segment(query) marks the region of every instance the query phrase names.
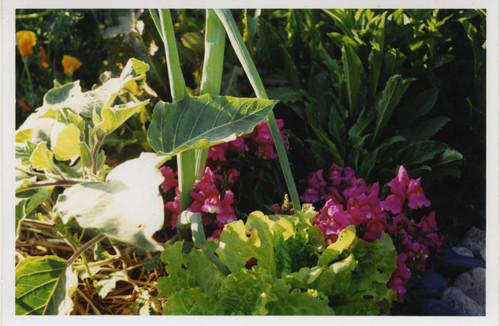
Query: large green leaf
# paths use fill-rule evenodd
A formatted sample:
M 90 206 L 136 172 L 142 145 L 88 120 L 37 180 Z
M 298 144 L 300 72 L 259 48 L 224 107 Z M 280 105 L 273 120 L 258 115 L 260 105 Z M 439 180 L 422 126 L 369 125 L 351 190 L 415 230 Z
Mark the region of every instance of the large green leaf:
M 163 200 L 159 191 L 159 186 L 164 179 L 158 169 L 159 165 L 164 162 L 166 158 L 152 153 L 143 153 L 139 158 L 130 160 L 119 165 L 108 174 L 105 182 L 89 182 L 78 184 L 67 189 L 60 195 L 53 210 L 60 215 L 64 222 L 69 221 L 73 216 L 81 227 L 97 229 L 112 238 L 135 245 L 140 248 L 152 251 L 162 250 L 162 248 L 152 237 L 155 232 L 162 228 L 164 217 Z
M 83 93 L 78 81 L 72 82 L 50 90 L 44 97 L 44 105 L 40 110 L 45 110 L 49 108 L 62 109 L 60 108 L 68 107 L 87 119 L 91 118 L 94 111 L 99 115 L 102 109 L 108 106 L 111 106 L 114 99 L 123 88 L 128 87 L 133 90 L 131 83 L 141 79 L 145 78 L 145 74 L 149 68 L 150 65 L 133 58 L 128 61 L 119 78 L 112 78 L 107 81 L 101 86 L 93 90 Z
M 220 143 L 234 140 L 237 136 L 251 132 L 258 123 L 266 120 L 271 110 L 277 102 L 269 100 L 227 97 L 219 96 L 215 97 L 207 94 L 197 97 L 187 95 L 181 100 L 171 103 L 159 102 L 155 107 L 151 123 L 148 130 L 148 138 L 153 149 L 157 152 L 172 156 L 189 149 L 204 148 Z
M 16 284 L 15 288 L 16 296 L 16 315 L 67 315 L 73 310 L 73 304 L 70 295 L 77 285 L 77 278 L 65 260 L 56 256 L 36 256 L 27 258 L 19 263 L 16 267 L 15 274 Z

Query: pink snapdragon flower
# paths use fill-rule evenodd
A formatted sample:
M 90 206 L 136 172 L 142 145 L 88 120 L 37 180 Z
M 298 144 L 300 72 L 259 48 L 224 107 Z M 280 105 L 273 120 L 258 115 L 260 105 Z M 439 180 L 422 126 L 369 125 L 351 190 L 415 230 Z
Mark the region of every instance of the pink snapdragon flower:
M 381 203 L 382 207 L 387 211 L 392 211 L 390 212 L 394 214 L 398 214 L 402 211 L 406 198 L 406 189 L 410 182 L 409 177 L 404 167 L 400 166 L 397 176 L 392 180 L 388 184 L 391 190 L 391 194 Z
M 172 188 L 176 188 L 178 184 L 178 180 L 176 179 L 177 173 L 172 170 L 172 168 L 168 167 L 162 167 L 159 169 L 164 179 L 162 183 L 162 188 L 163 192 L 166 192 Z
M 228 148 L 228 144 L 226 143 L 222 143 L 210 147 L 208 153 L 207 158 L 213 161 L 222 161 L 226 160 L 226 152 Z
M 415 180 L 410 180 L 406 194 L 408 199 L 408 207 L 415 209 L 420 208 L 424 206 L 429 207 L 431 203 L 430 202 L 425 196 L 423 191 L 420 185 L 420 182 L 421 178 L 419 178 Z
M 391 278 L 388 284 L 389 288 L 396 292 L 398 296 L 398 302 L 404 302 L 406 291 L 406 286 L 409 281 L 411 277 L 411 273 L 407 266 L 406 266 L 405 262 L 408 256 L 404 253 L 398 254 L 397 263 L 397 268 L 393 273 Z
M 253 132 L 247 136 L 252 140 L 258 144 L 258 148 L 255 154 L 259 157 L 266 159 L 274 159 L 278 157 L 274 149 L 274 142 L 267 122 L 261 122 L 255 127 Z M 282 129 L 284 125 L 283 119 L 275 119 L 279 129 Z M 281 138 L 285 144 L 287 138 L 284 133 L 280 130 Z
M 379 197 L 380 187 L 377 182 L 368 187 L 363 179 L 356 178 L 354 170 L 348 167 L 343 169 L 332 163 L 326 184 L 321 170 L 311 174 L 308 180 L 308 187 L 300 199 L 315 203 L 323 200 L 327 202 L 313 221 L 323 233 L 327 246 L 337 240 L 339 233 L 349 225 L 354 225 L 360 237 L 367 241 L 374 241 L 380 238 L 383 232 L 387 232 L 392 238 L 398 254 L 397 268 L 393 274 L 389 285 L 398 295 L 398 301 L 403 302 L 405 297 L 406 286 L 413 272 L 425 270 L 425 262 L 429 256 L 431 249 L 439 248 L 442 243 L 442 236 L 438 235 L 438 229 L 435 219 L 435 213 L 431 212 L 428 216 L 421 217 L 418 224 L 413 217 L 416 209 L 430 205 L 420 186 L 420 179 L 410 179 L 404 167 L 399 168 L 397 176 L 387 184 L 392 191 L 383 201 Z
M 224 197 L 221 199 L 221 193 L 216 185 L 222 183 L 222 177 L 214 173 L 211 169 L 207 167 L 201 180 L 194 184 L 193 189 L 190 194 L 194 200 L 192 204 L 188 207 L 188 210 L 195 213 L 202 213 L 203 225 L 209 225 L 216 224 L 219 229 L 226 224 L 236 220 L 233 206 L 234 196 L 230 190 L 224 191 Z M 166 203 L 166 208 L 171 212 L 172 230 L 177 226 L 177 218 L 180 213 L 180 201 L 179 190 L 177 186 L 176 191 L 176 196 L 174 200 Z
M 331 199 L 326 202 L 325 206 L 321 209 L 319 214 L 314 218 L 314 222 L 323 233 L 328 245 L 336 241 L 339 233 L 350 225 L 352 225 L 351 216 L 344 209 L 342 205 L 336 204 Z
M 302 200 L 306 202 L 313 203 L 325 198 L 325 188 L 327 184 L 322 175 L 323 171 L 322 168 L 309 176 L 308 181 L 309 186 L 304 193 L 300 198 Z

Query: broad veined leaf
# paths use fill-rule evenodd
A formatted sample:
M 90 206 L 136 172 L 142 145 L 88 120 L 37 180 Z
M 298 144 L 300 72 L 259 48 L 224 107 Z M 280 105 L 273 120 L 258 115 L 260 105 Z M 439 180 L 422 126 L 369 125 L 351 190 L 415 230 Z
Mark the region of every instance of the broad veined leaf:
M 78 184 L 67 189 L 60 195 L 53 210 L 60 215 L 64 222 L 69 221 L 73 216 L 82 228 L 91 228 L 97 229 L 114 239 L 132 244 L 140 248 L 152 251 L 158 251 L 163 249 L 152 237 L 155 232 L 162 228 L 164 216 L 163 209 L 163 200 L 159 191 L 159 186 L 164 180 L 158 168 L 167 158 L 151 153 L 144 153 L 138 158 L 127 161 L 119 165 L 108 174 L 105 182 L 89 182 Z
M 137 103 L 131 102 L 103 109 L 99 118 L 99 122 L 94 125 L 94 128 L 98 128 L 103 130 L 107 134 L 113 131 L 126 121 L 130 117 L 148 104 L 150 100 L 148 100 Z
M 70 160 L 76 156 L 80 155 L 80 130 L 76 125 L 70 124 L 61 129 L 57 128 L 52 128 L 52 150 L 54 155 L 57 160 L 62 161 Z
M 34 169 L 41 170 L 45 171 L 54 168 L 53 154 L 47 147 L 47 142 L 43 142 L 39 143 L 33 152 L 31 156 L 32 165 Z
M 298 288 L 292 289 L 283 279 L 279 279 L 274 283 L 270 294 L 276 299 L 272 301 L 266 306 L 269 310 L 269 315 L 334 315 L 333 309 L 328 304 L 328 299 L 324 297 L 321 297 L 317 290 L 313 289 L 309 289 L 303 292 Z
M 171 103 L 159 102 L 155 107 L 151 123 L 148 130 L 148 138 L 153 149 L 157 152 L 172 156 L 189 149 L 204 148 L 220 143 L 233 140 L 240 135 L 250 133 L 257 124 L 266 120 L 271 110 L 277 102 L 269 100 L 226 97 L 220 96 L 216 97 L 207 94 L 197 97 L 188 95 L 181 100 Z
M 22 260 L 16 267 L 15 274 L 16 284 L 15 288 L 16 296 L 16 315 L 67 315 L 73 310 L 73 303 L 70 297 L 77 285 L 77 277 L 64 259 L 56 256 L 34 256 Z

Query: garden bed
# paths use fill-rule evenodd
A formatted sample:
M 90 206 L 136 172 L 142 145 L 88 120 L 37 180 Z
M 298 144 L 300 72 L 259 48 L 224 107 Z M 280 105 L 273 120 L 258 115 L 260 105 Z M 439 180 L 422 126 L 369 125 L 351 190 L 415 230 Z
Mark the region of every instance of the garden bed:
M 269 10 L 17 10 L 16 101 L 16 314 L 139 315 L 485 315 L 485 286 L 471 286 L 485 278 L 485 84 L 486 14 L 484 10 L 333 10 L 305 9 Z

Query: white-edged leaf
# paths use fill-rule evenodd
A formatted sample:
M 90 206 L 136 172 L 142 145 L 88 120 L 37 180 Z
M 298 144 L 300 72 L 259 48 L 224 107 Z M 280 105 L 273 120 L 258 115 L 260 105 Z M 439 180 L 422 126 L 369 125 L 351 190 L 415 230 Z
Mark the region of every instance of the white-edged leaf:
M 98 295 L 102 298 L 104 298 L 112 291 L 116 288 L 116 283 L 119 281 L 124 281 L 128 282 L 128 277 L 125 271 L 120 271 L 109 274 L 105 277 L 99 281 L 97 283 L 97 291 Z
M 107 134 L 112 132 L 122 124 L 135 113 L 144 107 L 150 102 L 148 100 L 137 103 L 133 102 L 102 109 L 98 122 L 94 120 L 94 128 L 99 128 L 103 130 Z
M 166 157 L 150 153 L 142 153 L 140 157 L 125 162 L 119 165 L 108 174 L 105 182 L 90 182 L 78 184 L 67 189 L 60 195 L 54 208 L 55 212 L 59 214 L 65 223 L 74 217 L 81 227 L 87 229 L 97 229 L 113 239 L 132 244 L 137 247 L 152 251 L 158 251 L 163 249 L 152 237 L 154 233 L 162 228 L 164 219 L 163 206 L 163 200 L 158 187 L 163 182 L 163 177 L 157 168 L 166 160 Z

